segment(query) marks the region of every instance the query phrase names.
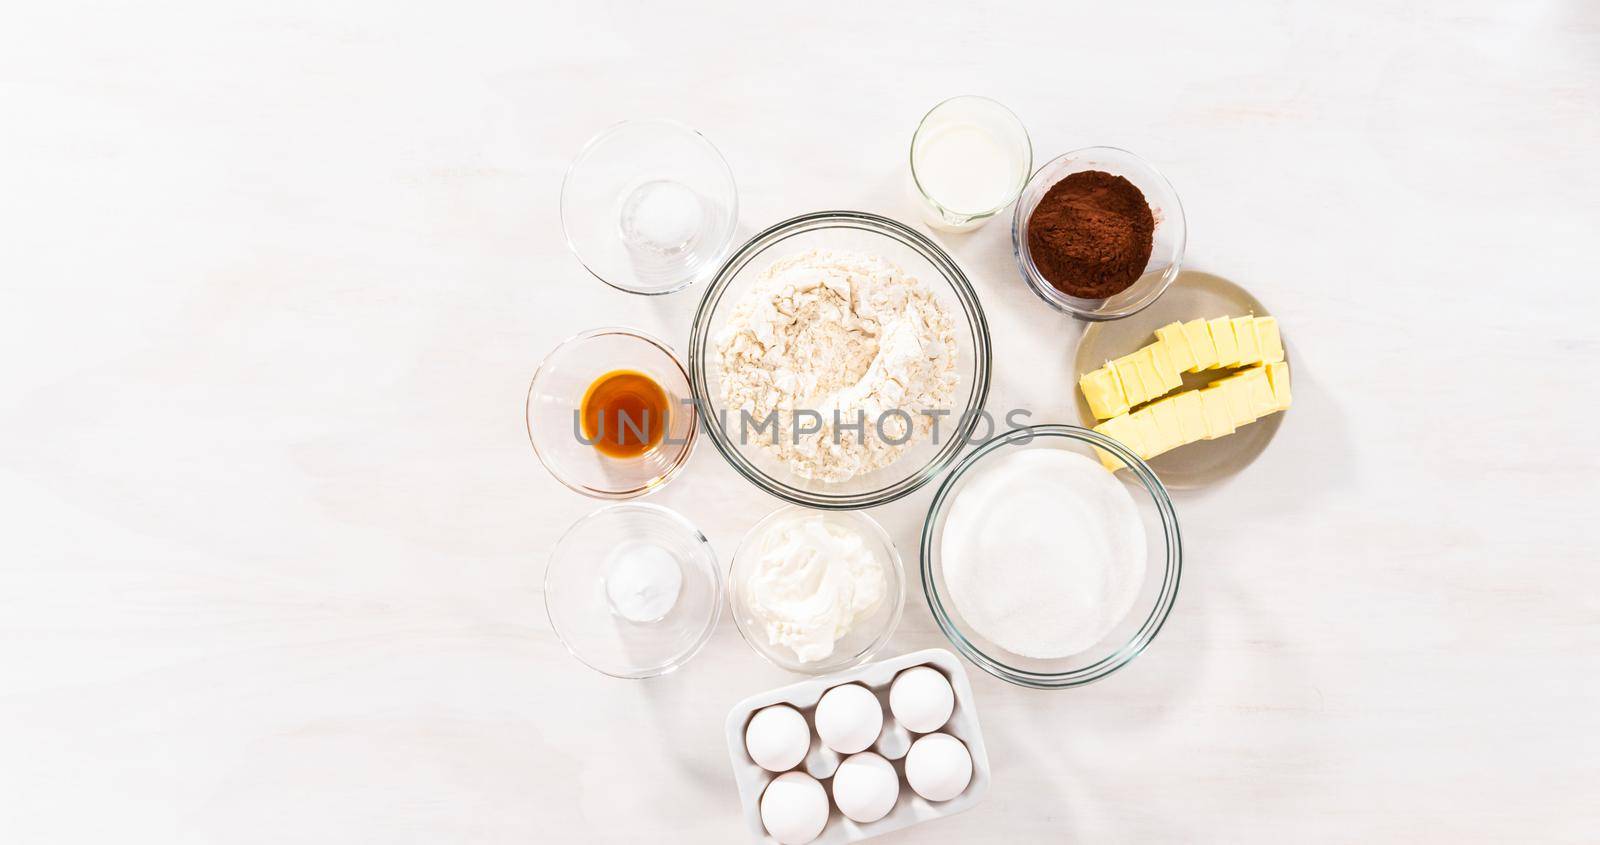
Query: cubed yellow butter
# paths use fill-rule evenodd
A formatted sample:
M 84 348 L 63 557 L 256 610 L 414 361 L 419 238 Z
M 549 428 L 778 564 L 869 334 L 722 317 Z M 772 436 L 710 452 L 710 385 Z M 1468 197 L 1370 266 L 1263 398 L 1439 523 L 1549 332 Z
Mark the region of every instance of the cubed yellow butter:
M 1198 391 L 1202 402 L 1202 407 L 1205 417 L 1207 433 L 1205 439 L 1212 440 L 1232 434 L 1236 429 L 1225 395 L 1222 390 L 1209 387 Z
M 1153 362 L 1157 373 L 1162 382 L 1163 389 L 1159 395 L 1163 395 L 1182 386 L 1182 380 L 1179 371 L 1171 357 L 1170 347 L 1164 341 L 1158 341 L 1148 347 Z
M 1137 371 L 1143 386 L 1143 401 L 1148 401 L 1158 397 L 1167 392 L 1166 383 L 1158 370 L 1151 347 L 1144 347 L 1134 354 Z
M 1192 372 L 1195 365 L 1195 357 L 1189 341 L 1184 331 L 1182 323 L 1175 322 L 1156 330 L 1156 334 L 1159 339 L 1166 347 L 1174 367 L 1179 372 Z
M 1238 362 L 1238 347 L 1230 318 L 1226 317 L 1220 317 L 1208 321 L 1207 325 L 1217 350 L 1217 362 L 1213 368 L 1225 368 L 1235 366 Z
M 1177 411 L 1177 406 L 1169 400 L 1161 400 L 1151 405 L 1148 410 L 1156 424 L 1161 441 L 1151 452 L 1152 457 L 1169 451 L 1185 444 Z
M 1136 454 L 1141 454 L 1143 447 L 1137 440 L 1136 426 L 1129 415 L 1123 414 L 1107 420 L 1095 426 L 1094 430 L 1118 441 Z M 1107 451 L 1096 447 L 1096 451 L 1101 462 L 1109 470 L 1114 471 L 1126 466 L 1122 459 Z
M 1207 438 L 1208 431 L 1201 393 L 1197 390 L 1187 390 L 1161 401 L 1172 403 L 1176 409 L 1183 443 L 1187 445 Z
M 1262 361 L 1266 363 L 1282 362 L 1285 356 L 1278 324 L 1275 317 L 1255 317 L 1255 328 Z
M 1258 364 L 1240 372 L 1237 378 L 1247 384 L 1249 389 L 1249 398 L 1252 415 L 1259 419 L 1278 410 L 1276 402 L 1265 367 Z
M 1092 412 L 1097 419 L 1107 419 L 1126 412 L 1130 406 L 1115 368 L 1108 365 L 1084 374 L 1080 379 L 1080 387 Z
M 1238 347 L 1239 365 L 1246 366 L 1257 364 L 1261 361 L 1259 344 L 1254 325 L 1255 321 L 1253 316 L 1232 317 L 1234 333 Z
M 1211 337 L 1207 322 L 1203 319 L 1194 319 L 1183 324 L 1183 332 L 1189 344 L 1194 363 L 1187 371 L 1193 373 L 1213 368 L 1217 365 L 1217 349 Z
M 1251 399 L 1251 390 L 1248 380 L 1231 376 L 1216 383 L 1218 388 L 1223 391 L 1234 426 L 1238 428 L 1253 422 L 1257 419 L 1253 409 Z
M 1115 371 L 1123 388 L 1125 396 L 1130 406 L 1138 405 L 1146 401 L 1143 385 L 1137 365 L 1137 355 L 1128 355 L 1113 361 L 1111 366 Z
M 1290 406 L 1292 399 L 1289 366 L 1286 362 L 1279 361 L 1269 363 L 1264 367 L 1273 393 L 1275 403 L 1278 410 L 1285 410 Z
M 1129 415 L 1133 428 L 1133 439 L 1138 442 L 1139 447 L 1136 451 L 1141 458 L 1148 459 L 1152 457 L 1160 451 L 1161 437 L 1159 429 L 1152 414 L 1147 407 Z

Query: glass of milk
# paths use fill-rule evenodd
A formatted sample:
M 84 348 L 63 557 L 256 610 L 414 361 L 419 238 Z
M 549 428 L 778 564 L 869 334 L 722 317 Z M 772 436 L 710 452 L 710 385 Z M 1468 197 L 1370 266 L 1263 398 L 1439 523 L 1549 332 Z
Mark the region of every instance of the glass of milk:
M 912 180 L 925 221 L 935 229 L 953 232 L 973 231 L 1016 200 L 1031 174 L 1032 152 L 1030 139 L 1019 118 L 1005 106 L 987 97 L 965 95 L 942 101 L 925 115 L 913 136 L 910 156 Z

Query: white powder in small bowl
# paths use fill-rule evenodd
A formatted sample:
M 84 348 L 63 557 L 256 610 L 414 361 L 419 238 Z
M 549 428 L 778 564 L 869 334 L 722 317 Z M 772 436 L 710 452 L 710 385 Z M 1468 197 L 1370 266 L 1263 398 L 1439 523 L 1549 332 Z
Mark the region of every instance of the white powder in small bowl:
M 1147 548 L 1143 522 L 1129 490 L 1095 460 L 1075 452 L 1033 447 L 995 458 L 994 464 L 968 482 L 952 503 L 942 536 L 942 569 L 955 608 L 974 630 L 1002 648 L 1025 657 L 1047 659 L 1070 656 L 1091 648 L 1120 624 L 1141 592 L 1147 564 Z
M 607 597 L 616 613 L 633 622 L 651 622 L 665 617 L 675 605 L 682 587 L 683 575 L 679 564 L 671 551 L 654 543 L 633 540 L 615 548 L 606 560 L 604 581 Z

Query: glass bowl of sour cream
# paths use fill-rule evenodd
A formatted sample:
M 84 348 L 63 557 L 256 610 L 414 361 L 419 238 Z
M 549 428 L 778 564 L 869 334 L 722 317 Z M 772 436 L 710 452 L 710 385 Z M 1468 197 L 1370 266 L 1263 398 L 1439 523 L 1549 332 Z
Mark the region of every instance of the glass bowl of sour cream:
M 804 674 L 827 674 L 866 662 L 885 645 L 900 621 L 904 602 L 905 578 L 901 559 L 888 533 L 871 517 L 861 512 L 833 512 L 788 505 L 768 515 L 749 530 L 733 555 L 728 578 L 729 603 L 736 626 L 747 643 L 761 656 L 781 668 Z
M 929 608 L 948 640 L 971 662 L 999 678 L 1028 688 L 1059 689 L 1090 683 L 1120 669 L 1149 646 L 1166 621 L 1176 598 L 1182 563 L 1181 537 L 1171 499 L 1155 472 L 1117 441 L 1088 429 L 1067 425 L 1040 425 L 1012 431 L 988 441 L 958 463 L 934 496 L 922 533 L 920 577 Z

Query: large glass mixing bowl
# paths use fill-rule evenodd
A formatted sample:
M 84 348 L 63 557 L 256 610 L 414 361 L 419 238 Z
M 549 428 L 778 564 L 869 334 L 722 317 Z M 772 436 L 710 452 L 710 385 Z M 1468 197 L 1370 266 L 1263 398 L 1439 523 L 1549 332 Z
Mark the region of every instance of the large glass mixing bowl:
M 940 628 L 958 651 L 980 668 L 1013 684 L 1040 689 L 1059 689 L 1084 685 L 1113 673 L 1145 651 L 1162 627 L 1175 602 L 1181 571 L 1182 547 L 1176 515 L 1166 489 L 1146 464 L 1117 441 L 1092 430 L 1066 425 L 1040 425 L 1009 431 L 968 454 L 947 477 L 933 499 L 922 533 L 920 574 L 927 602 Z M 959 613 L 944 576 L 943 535 L 951 504 L 976 474 L 975 469 L 988 467 L 996 458 L 1021 449 L 1053 449 L 1074 451 L 1098 462 L 1097 449 L 1110 454 L 1122 465 L 1116 475 L 1130 487 L 1146 536 L 1146 566 L 1140 594 L 1119 625 L 1089 649 L 1070 656 L 1050 659 L 1029 658 L 1010 652 L 984 637 Z
M 988 325 L 975 290 L 955 261 L 928 238 L 894 220 L 861 211 L 825 211 L 798 216 L 767 228 L 734 252 L 712 280 L 695 314 L 688 354 L 694 398 L 713 445 L 739 473 L 766 492 L 790 502 L 816 508 L 843 510 L 869 508 L 903 497 L 933 479 L 956 458 L 982 420 L 980 415 L 989 389 L 991 352 Z M 768 446 L 741 429 L 740 409 L 723 401 L 716 341 L 742 297 L 754 287 L 763 271 L 779 258 L 820 248 L 883 257 L 927 285 L 953 321 L 957 346 L 957 381 L 950 406 L 939 420 L 936 433 L 911 445 L 891 465 L 837 483 L 801 477 L 770 453 Z

